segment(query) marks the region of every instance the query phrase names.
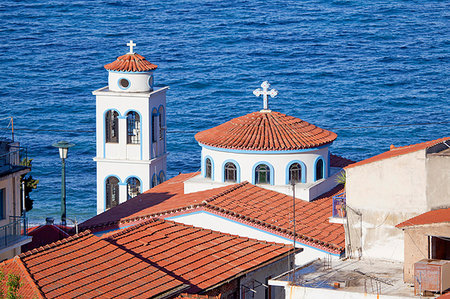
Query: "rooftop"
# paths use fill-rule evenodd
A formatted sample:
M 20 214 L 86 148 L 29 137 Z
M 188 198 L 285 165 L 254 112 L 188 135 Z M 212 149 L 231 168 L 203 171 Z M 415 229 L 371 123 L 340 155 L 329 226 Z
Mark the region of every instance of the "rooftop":
M 238 150 L 275 151 L 296 150 L 314 148 L 331 143 L 337 138 L 337 134 L 318 127 L 300 119 L 277 112 L 271 111 L 261 111 L 252 113 L 231 120 L 213 128 L 198 133 L 194 136 L 200 144 L 219 148 Z
M 146 72 L 155 70 L 158 66 L 153 64 L 148 61 L 142 56 L 136 53 L 130 53 L 120 56 L 114 62 L 104 65 L 105 69 L 111 71 L 134 72 Z
M 436 145 L 450 141 L 450 137 L 445 137 L 438 139 L 429 141 L 421 143 L 410 145 L 399 147 L 395 147 L 392 145 L 390 150 L 380 154 L 361 161 L 357 162 L 345 167 L 347 169 L 362 165 L 371 163 L 389 158 L 398 156 L 410 153 L 421 150 L 427 149 Z M 450 146 L 449 142 L 446 148 Z
M 442 209 L 434 210 L 430 211 L 409 219 L 397 225 L 396 226 L 396 227 L 401 228 L 419 225 L 433 224 L 438 223 L 450 223 L 450 208 L 446 208 L 448 209 Z

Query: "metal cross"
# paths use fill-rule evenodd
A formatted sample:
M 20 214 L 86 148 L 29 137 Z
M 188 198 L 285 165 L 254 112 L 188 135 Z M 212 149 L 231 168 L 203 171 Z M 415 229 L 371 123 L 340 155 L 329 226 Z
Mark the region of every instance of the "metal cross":
M 268 96 L 269 94 L 272 98 L 278 95 L 278 91 L 274 89 L 269 90 L 270 85 L 268 81 L 264 81 L 261 85 L 262 89 L 260 88 L 257 89 L 253 91 L 253 94 L 258 97 L 261 95 L 263 96 L 263 108 L 264 110 L 268 110 Z
M 128 43 L 127 42 L 127 46 L 131 47 L 130 48 L 129 54 L 134 54 L 133 47 L 137 45 L 134 43 L 133 44 L 133 40 L 129 40 L 131 41 Z

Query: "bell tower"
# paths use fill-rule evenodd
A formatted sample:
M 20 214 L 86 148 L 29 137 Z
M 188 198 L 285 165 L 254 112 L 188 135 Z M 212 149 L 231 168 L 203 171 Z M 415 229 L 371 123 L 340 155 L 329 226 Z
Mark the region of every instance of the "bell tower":
M 95 159 L 97 166 L 97 214 L 117 205 L 157 185 L 166 179 L 166 93 L 168 86 L 160 88 L 154 88 L 154 72 L 158 66 L 151 63 L 142 56 L 134 52 L 135 43 L 131 41 L 126 45 L 130 47 L 128 53 L 118 57 L 115 61 L 104 66 L 108 73 L 108 85 L 93 92 L 96 97 L 96 155 Z

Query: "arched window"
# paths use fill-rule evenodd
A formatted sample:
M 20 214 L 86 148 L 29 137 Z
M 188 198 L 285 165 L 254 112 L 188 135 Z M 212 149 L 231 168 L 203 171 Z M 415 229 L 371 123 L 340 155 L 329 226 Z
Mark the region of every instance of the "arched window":
M 163 183 L 165 180 L 165 176 L 163 171 L 161 171 L 159 175 L 159 183 Z
M 115 177 L 108 177 L 106 181 L 106 209 L 109 209 L 118 205 L 119 203 L 119 180 Z
M 207 158 L 206 157 L 205 164 L 205 177 L 208 178 L 212 178 L 212 166 L 211 159 Z
M 159 109 L 159 139 L 162 140 L 164 139 L 164 131 L 165 127 L 164 120 L 164 108 L 161 106 Z
M 134 111 L 132 111 L 127 114 L 127 143 L 130 144 L 139 144 L 141 136 L 140 138 L 141 133 L 140 132 L 141 128 L 140 121 L 140 117 L 138 113 Z
M 255 169 L 255 183 L 258 184 L 270 184 L 270 167 L 264 164 L 259 164 Z
M 152 113 L 152 142 L 156 142 L 157 141 L 158 127 L 157 120 L 158 122 L 157 112 L 155 108 Z
M 231 162 L 227 162 L 225 165 L 224 169 L 224 173 L 225 181 L 228 182 L 236 182 L 237 180 L 237 169 L 235 164 Z
M 118 112 L 114 111 L 115 110 L 110 110 L 106 113 L 105 122 L 106 142 L 113 143 L 118 143 L 119 141 L 118 136 L 119 132 L 118 117 Z
M 127 200 L 132 198 L 140 194 L 141 192 L 140 181 L 136 177 L 132 177 L 127 180 Z
M 154 174 L 152 178 L 152 187 L 154 187 L 158 185 L 158 180 L 156 175 Z
M 324 178 L 324 164 L 323 159 L 319 158 L 316 162 L 315 172 L 316 176 L 316 181 Z
M 302 172 L 301 165 L 298 163 L 293 163 L 289 168 L 289 183 L 293 182 L 296 183 L 300 183 L 302 180 Z

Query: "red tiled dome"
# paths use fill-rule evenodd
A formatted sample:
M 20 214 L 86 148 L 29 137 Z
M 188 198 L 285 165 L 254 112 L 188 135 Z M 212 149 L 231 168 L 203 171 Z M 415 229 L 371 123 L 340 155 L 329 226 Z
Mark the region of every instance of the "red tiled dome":
M 117 71 L 138 72 L 143 72 L 155 70 L 158 66 L 149 62 L 142 56 L 136 53 L 132 54 L 126 54 L 119 57 L 114 62 L 104 65 L 105 69 L 112 71 Z
M 275 151 L 307 149 L 321 146 L 333 142 L 337 137 L 336 133 L 322 129 L 300 119 L 277 112 L 272 111 L 270 112 L 256 112 L 233 119 L 216 127 L 200 132 L 195 135 L 196 140 L 201 144 L 214 147 L 239 150 Z

